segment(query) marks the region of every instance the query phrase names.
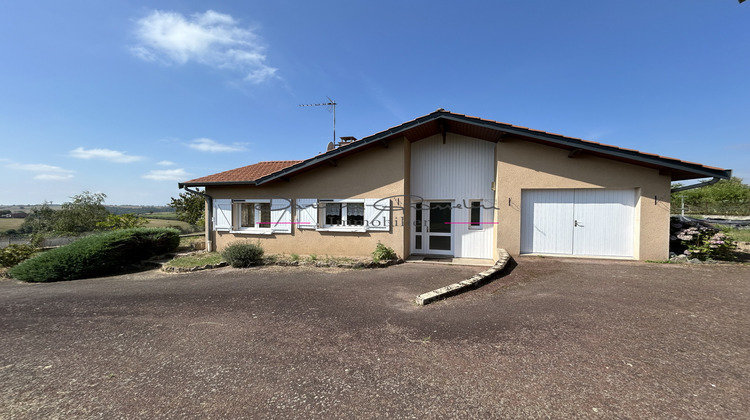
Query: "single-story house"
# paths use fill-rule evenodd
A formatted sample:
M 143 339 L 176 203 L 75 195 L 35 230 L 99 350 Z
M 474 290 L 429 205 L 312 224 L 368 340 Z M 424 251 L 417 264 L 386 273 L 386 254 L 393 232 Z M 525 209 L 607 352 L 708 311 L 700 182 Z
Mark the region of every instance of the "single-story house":
M 351 141 L 305 160 L 263 162 L 179 183 L 180 188 L 204 187 L 207 200 L 207 247 L 217 251 L 238 240 L 260 241 L 266 252 L 347 256 L 370 256 L 378 242 L 394 249 L 402 257 L 417 255 L 496 259 L 498 247 L 507 250 L 511 255 L 530 254 L 661 260 L 669 257 L 670 182 L 702 178 L 729 179 L 732 171 L 445 111 L 439 110 L 356 141 Z

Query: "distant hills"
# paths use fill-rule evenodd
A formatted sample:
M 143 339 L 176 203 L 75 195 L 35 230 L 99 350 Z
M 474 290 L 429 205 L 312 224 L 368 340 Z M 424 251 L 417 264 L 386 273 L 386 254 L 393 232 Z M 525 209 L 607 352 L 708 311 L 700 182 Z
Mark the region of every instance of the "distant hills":
M 168 206 L 152 206 L 130 205 L 118 205 L 114 206 L 110 205 L 105 205 L 105 207 L 110 213 L 118 215 L 127 213 L 140 214 L 174 212 L 174 209 Z M 39 207 L 43 204 L 29 205 L 0 205 L 0 211 L 4 210 L 8 210 L 13 213 L 21 212 L 30 213 L 35 207 Z M 54 210 L 61 210 L 61 204 L 48 204 L 49 207 Z

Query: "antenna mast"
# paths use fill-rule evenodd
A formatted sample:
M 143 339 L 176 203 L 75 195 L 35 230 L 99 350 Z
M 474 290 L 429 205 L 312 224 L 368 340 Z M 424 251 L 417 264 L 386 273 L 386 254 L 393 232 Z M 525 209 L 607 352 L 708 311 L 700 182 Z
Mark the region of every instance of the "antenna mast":
M 327 103 L 307 104 L 299 104 L 300 107 L 323 106 L 328 106 L 328 110 L 333 113 L 333 140 L 334 146 L 336 143 L 336 134 L 335 130 L 336 124 L 336 107 L 337 103 L 334 100 L 327 96 L 328 101 Z

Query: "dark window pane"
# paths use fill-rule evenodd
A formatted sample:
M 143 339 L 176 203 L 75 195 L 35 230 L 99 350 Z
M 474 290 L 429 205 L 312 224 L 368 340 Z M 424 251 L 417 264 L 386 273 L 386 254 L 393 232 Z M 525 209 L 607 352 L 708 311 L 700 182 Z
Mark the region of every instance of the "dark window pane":
M 241 227 L 255 227 L 254 216 L 254 205 L 251 203 L 243 203 L 239 205 L 241 209 L 240 224 Z
M 422 235 L 417 235 L 415 239 L 415 249 L 421 250 L 422 248 Z
M 341 203 L 326 203 L 325 214 L 326 212 L 325 223 L 327 225 L 340 225 L 342 220 L 341 217 Z
M 451 202 L 432 202 L 430 205 L 430 214 L 429 227 L 431 232 L 440 233 L 451 233 Z
M 422 203 L 419 203 L 415 205 L 416 210 L 416 214 L 415 231 L 418 232 L 422 232 L 423 217 L 422 208 Z M 421 249 L 421 246 L 418 248 Z
M 271 226 L 270 203 L 261 203 L 256 206 L 260 213 L 260 222 L 258 227 L 263 228 L 270 228 Z
M 481 204 L 479 201 L 471 201 L 470 220 L 470 226 L 475 227 L 480 226 Z
M 449 251 L 451 248 L 451 236 L 429 236 L 429 250 L 444 250 Z
M 347 213 L 347 225 L 354 226 L 364 226 L 364 203 L 346 203 Z

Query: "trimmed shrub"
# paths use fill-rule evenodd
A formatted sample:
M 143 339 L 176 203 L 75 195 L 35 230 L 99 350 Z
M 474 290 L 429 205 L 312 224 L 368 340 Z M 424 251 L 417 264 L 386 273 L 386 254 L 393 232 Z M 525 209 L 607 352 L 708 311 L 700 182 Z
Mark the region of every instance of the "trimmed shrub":
M 372 254 L 374 262 L 384 261 L 388 261 L 397 259 L 397 255 L 393 249 L 382 244 L 382 243 L 378 242 L 375 250 Z
M 22 244 L 9 244 L 7 247 L 0 249 L 0 266 L 8 267 L 12 267 L 31 257 L 36 251 L 34 246 Z
M 242 243 L 239 242 L 231 244 L 224 249 L 221 254 L 225 261 L 233 267 L 238 268 L 249 267 L 257 264 L 262 261 L 264 251 L 259 243 Z
M 114 274 L 129 265 L 137 263 L 156 255 L 171 251 L 179 245 L 179 234 L 177 230 L 161 228 L 134 228 L 114 231 L 85 237 L 65 246 L 48 251 L 17 265 L 8 272 L 13 278 L 29 282 L 47 282 L 79 279 Z

